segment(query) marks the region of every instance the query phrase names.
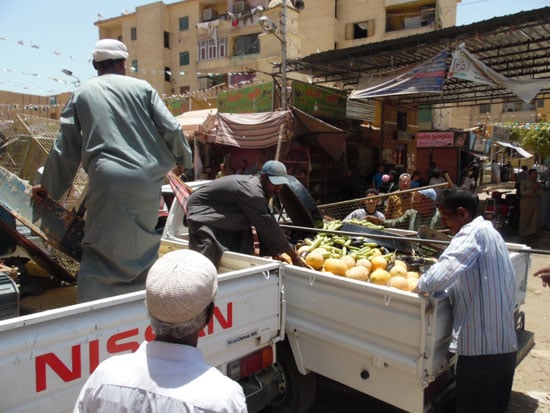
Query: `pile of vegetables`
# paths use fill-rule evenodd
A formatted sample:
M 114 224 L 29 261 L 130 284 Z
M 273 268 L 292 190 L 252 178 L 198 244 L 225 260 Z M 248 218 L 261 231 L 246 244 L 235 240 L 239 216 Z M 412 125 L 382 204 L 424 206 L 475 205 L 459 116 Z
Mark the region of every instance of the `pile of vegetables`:
M 398 251 L 390 251 L 374 242 L 370 241 L 363 237 L 352 237 L 324 232 L 319 232 L 314 238 L 305 238 L 297 247 L 297 252 L 306 262 L 309 266 L 316 270 L 361 281 L 387 286 L 407 291 L 413 290 L 416 286 L 420 277 L 419 267 L 433 264 L 436 259 L 423 258 L 398 254 Z M 341 221 L 332 221 L 324 224 L 323 230 L 337 231 L 342 225 Z

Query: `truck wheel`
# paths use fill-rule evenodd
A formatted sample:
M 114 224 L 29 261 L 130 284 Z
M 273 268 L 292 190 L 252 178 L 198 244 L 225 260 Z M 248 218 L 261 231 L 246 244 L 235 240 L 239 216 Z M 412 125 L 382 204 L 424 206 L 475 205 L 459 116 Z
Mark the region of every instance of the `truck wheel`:
M 277 343 L 277 359 L 276 367 L 282 372 L 282 380 L 279 386 L 279 393 L 268 405 L 263 411 L 267 413 L 307 413 L 315 400 L 316 390 L 316 375 L 313 373 L 303 375 L 298 371 L 288 342 Z

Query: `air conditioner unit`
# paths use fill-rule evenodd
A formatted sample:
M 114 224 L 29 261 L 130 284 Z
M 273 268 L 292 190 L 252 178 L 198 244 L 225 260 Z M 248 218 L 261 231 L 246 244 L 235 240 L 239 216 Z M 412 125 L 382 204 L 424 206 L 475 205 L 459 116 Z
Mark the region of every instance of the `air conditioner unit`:
M 203 21 L 209 21 L 217 19 L 217 11 L 213 9 L 204 9 L 203 12 Z
M 242 13 L 249 8 L 246 2 L 247 1 L 241 0 L 239 1 L 235 1 L 233 5 L 233 12 L 236 13 Z

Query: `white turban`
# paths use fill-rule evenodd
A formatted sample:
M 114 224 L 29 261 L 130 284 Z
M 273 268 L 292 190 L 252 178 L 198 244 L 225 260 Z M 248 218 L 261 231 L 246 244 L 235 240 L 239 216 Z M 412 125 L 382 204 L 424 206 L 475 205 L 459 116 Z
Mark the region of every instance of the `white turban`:
M 109 60 L 117 60 L 122 59 L 126 60 L 129 56 L 127 48 L 124 43 L 114 39 L 102 39 L 97 42 L 93 51 L 93 61 L 98 62 Z

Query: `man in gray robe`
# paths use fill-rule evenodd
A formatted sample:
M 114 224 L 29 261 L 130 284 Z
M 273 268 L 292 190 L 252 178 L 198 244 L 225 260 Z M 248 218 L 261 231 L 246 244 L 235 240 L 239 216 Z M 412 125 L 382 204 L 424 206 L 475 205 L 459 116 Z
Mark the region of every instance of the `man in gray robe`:
M 76 89 L 61 113 L 61 131 L 47 159 L 40 184 L 33 188 L 33 196 L 36 202 L 48 194 L 54 199 L 59 200 L 70 186 L 80 163 L 88 174 L 89 190 L 85 200 L 86 221 L 82 246 L 83 254 L 77 279 L 78 302 L 82 302 L 143 289 L 147 271 L 157 258 L 161 238 L 155 232 L 162 186 L 166 173 L 177 165 L 182 168 L 192 168 L 191 150 L 179 124 L 151 85 L 145 81 L 125 76 L 125 64 L 128 54 L 126 46 L 117 40 L 103 39 L 98 42 L 93 52 L 93 64 L 99 75 Z

